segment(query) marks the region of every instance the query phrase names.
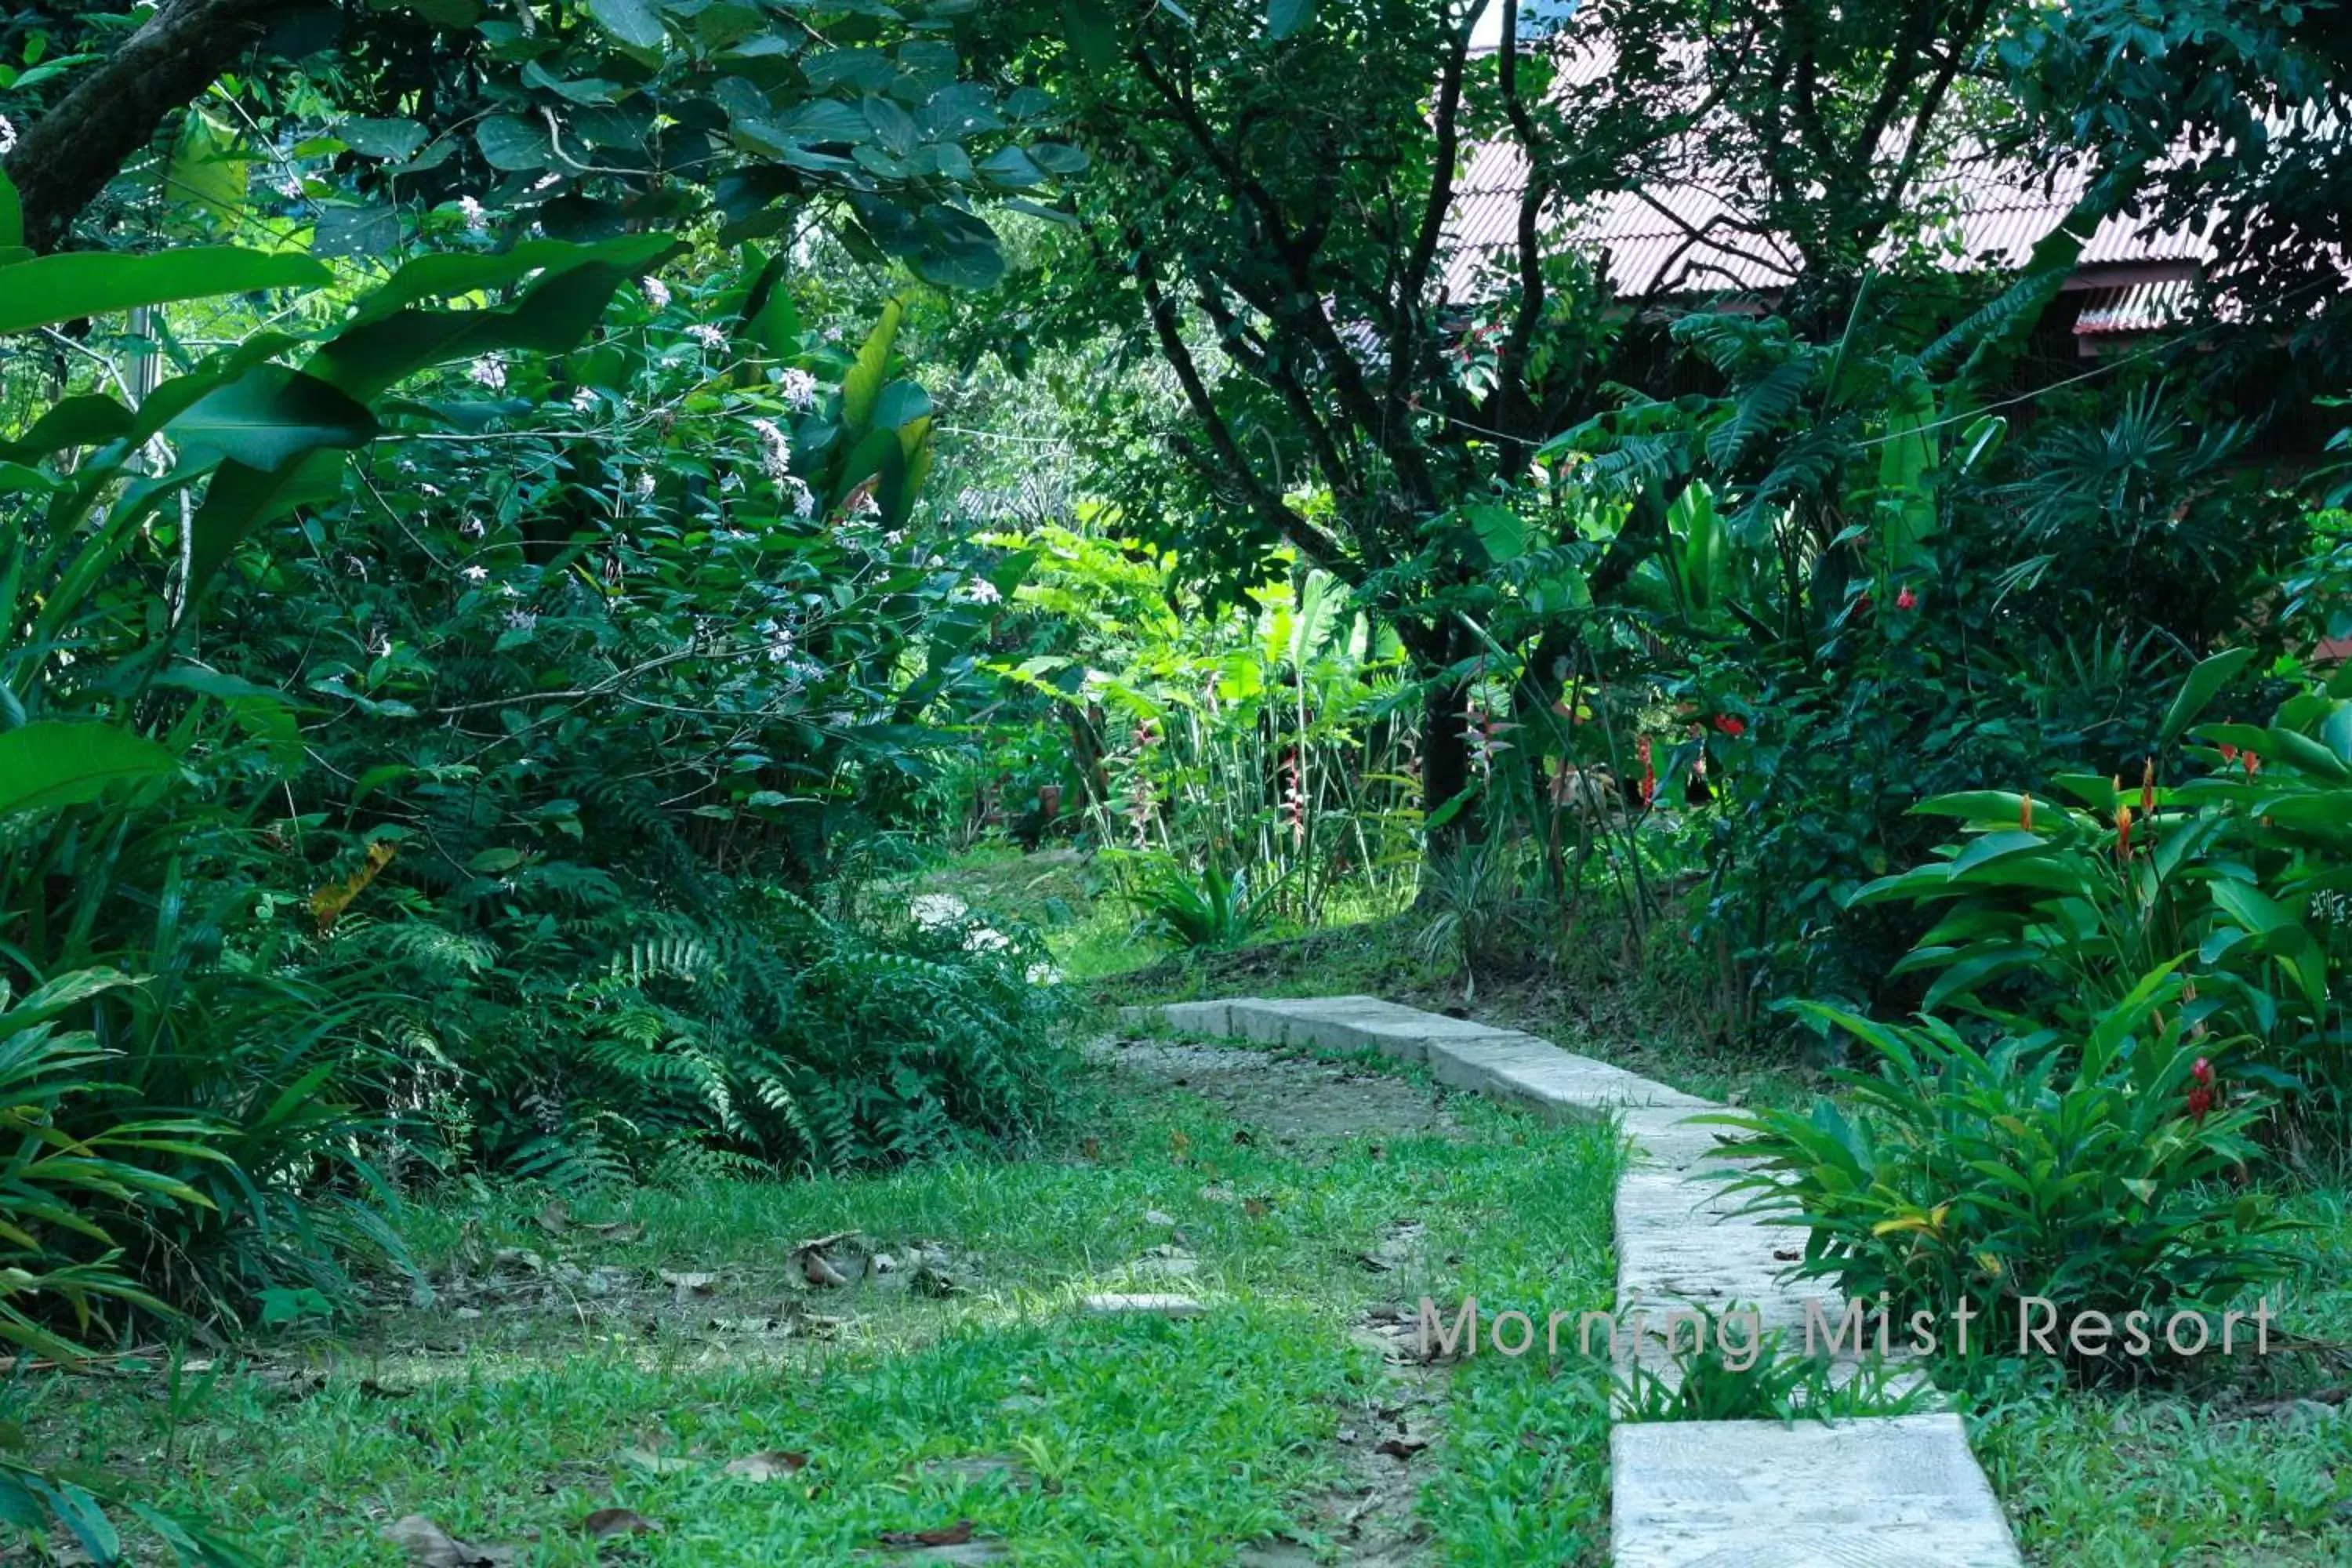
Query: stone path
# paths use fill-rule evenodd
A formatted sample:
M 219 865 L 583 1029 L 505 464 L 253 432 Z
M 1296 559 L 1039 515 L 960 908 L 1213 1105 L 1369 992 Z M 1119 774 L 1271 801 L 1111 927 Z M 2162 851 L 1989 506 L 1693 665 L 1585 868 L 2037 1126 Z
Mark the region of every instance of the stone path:
M 1931 1414 L 1823 1423 L 1719 1422 L 1622 1424 L 1612 1431 L 1612 1556 L 1619 1568 L 2017 1568 L 2022 1561 L 1956 1415 Z M 1801 1345 L 1808 1296 L 1778 1280 L 1795 1233 L 1738 1216 L 1699 1169 L 1713 1160 L 1714 1134 L 1686 1119 L 1720 1107 L 1602 1062 L 1573 1055 L 1534 1037 L 1354 995 L 1299 1000 L 1238 999 L 1122 1010 L 1128 1021 L 1155 1020 L 1181 1032 L 1327 1049 L 1370 1050 L 1427 1067 L 1439 1082 L 1529 1105 L 1549 1115 L 1619 1113 L 1634 1153 L 1615 1204 L 1619 1322 L 1639 1309 L 1656 1321 L 1674 1310 L 1753 1308 L 1790 1343 Z

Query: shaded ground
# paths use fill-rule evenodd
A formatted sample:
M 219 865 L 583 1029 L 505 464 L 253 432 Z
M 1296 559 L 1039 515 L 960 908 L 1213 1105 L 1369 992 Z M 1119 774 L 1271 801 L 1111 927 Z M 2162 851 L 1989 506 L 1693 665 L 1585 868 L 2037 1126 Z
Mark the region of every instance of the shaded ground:
M 359 1320 L 297 1326 L 235 1356 L 123 1367 L 119 1376 L 20 1378 L 1 1411 L 51 1449 L 127 1471 L 159 1502 L 236 1527 L 264 1563 L 351 1568 L 441 1563 L 739 1565 L 1012 1562 L 1059 1565 L 1599 1563 L 1605 1542 L 1605 1428 L 1581 1376 L 1514 1362 L 1438 1374 L 1401 1351 L 1406 1305 L 1426 1293 L 1568 1304 L 1605 1300 L 1613 1151 L 1598 1129 L 1553 1129 L 1473 1100 L 1441 1103 L 1426 1082 L 1350 1064 L 1150 1042 L 1108 1046 L 1069 1141 L 1015 1162 L 973 1158 L 881 1175 L 577 1194 L 486 1192 L 411 1215 L 408 1229 L 430 1296 L 403 1282 Z M 1091 1295 L 1181 1294 L 1202 1309 L 1185 1318 L 1088 1310 Z

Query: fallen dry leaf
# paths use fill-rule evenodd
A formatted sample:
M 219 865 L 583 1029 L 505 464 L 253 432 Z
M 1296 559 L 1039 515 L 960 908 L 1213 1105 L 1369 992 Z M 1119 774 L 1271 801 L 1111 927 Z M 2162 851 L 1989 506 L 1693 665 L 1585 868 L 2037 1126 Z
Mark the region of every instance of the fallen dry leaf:
M 1157 1208 L 1147 1210 L 1143 1217 L 1143 1223 L 1149 1226 L 1159 1227 L 1171 1227 L 1177 1224 L 1175 1216 Z
M 1429 1438 L 1412 1436 L 1401 1436 L 1384 1440 L 1376 1446 L 1375 1452 L 1402 1460 L 1409 1460 L 1429 1446 Z
M 643 1223 L 616 1221 L 575 1226 L 578 1231 L 601 1240 L 615 1243 L 625 1243 L 639 1239 L 646 1233 Z
M 881 1544 L 898 1547 L 930 1547 L 960 1545 L 971 1542 L 974 1532 L 974 1526 L 969 1519 L 961 1519 L 948 1526 L 931 1530 L 883 1531 L 878 1538 Z
M 723 1468 L 725 1474 L 761 1482 L 788 1478 L 807 1467 L 810 1458 L 804 1453 L 782 1450 L 766 1450 L 739 1458 L 729 1462 Z
M 707 1295 L 714 1290 L 719 1279 L 716 1274 L 659 1270 L 657 1276 L 660 1283 L 671 1287 L 680 1298 L 689 1295 Z
M 653 1474 L 674 1474 L 694 1469 L 697 1463 L 694 1459 L 681 1456 L 663 1455 L 640 1447 L 632 1447 L 622 1451 L 620 1458 L 623 1461 Z
M 1169 1135 L 1169 1142 L 1171 1157 L 1179 1163 L 1185 1162 L 1191 1148 L 1191 1139 L 1181 1130 L 1171 1130 Z
M 593 1539 L 603 1540 L 655 1533 L 662 1527 L 628 1508 L 610 1507 L 592 1511 L 583 1521 L 584 1530 Z
M 415 1568 L 509 1568 L 515 1561 L 514 1548 L 479 1545 L 456 1539 L 431 1519 L 423 1515 L 409 1515 L 384 1528 L 383 1535 L 404 1551 Z
M 1269 1200 L 1255 1197 L 1244 1200 L 1242 1206 L 1245 1216 L 1254 1219 L 1264 1218 L 1270 1213 L 1271 1204 Z
M 861 1238 L 861 1232 L 848 1231 L 803 1241 L 792 1247 L 790 1255 L 810 1286 L 827 1289 L 845 1287 L 865 1271 L 866 1254 L 864 1248 L 847 1245 Z M 837 1249 L 844 1255 L 838 1262 L 832 1255 Z
M 551 1235 L 561 1235 L 570 1227 L 568 1205 L 561 1199 L 551 1199 L 533 1220 L 539 1226 Z

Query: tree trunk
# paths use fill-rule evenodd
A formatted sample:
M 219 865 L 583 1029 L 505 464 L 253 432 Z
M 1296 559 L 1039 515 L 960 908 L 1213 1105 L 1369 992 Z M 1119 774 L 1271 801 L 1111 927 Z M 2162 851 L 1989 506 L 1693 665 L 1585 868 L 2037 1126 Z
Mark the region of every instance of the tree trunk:
M 1470 689 L 1461 682 L 1443 681 L 1432 686 L 1425 699 L 1422 741 L 1423 809 L 1433 818 L 1466 788 L 1471 781 L 1471 759 L 1466 707 Z M 1482 802 L 1474 800 L 1462 805 L 1446 822 L 1428 829 L 1424 853 L 1433 862 L 1478 840 L 1481 836 Z
M 62 243 L 72 224 L 139 150 L 152 140 L 167 113 L 189 104 L 254 45 L 274 16 L 295 8 L 290 0 L 164 0 L 109 59 L 87 72 L 54 108 L 24 129 L 5 167 L 22 201 L 25 243 L 38 252 L 53 250 Z

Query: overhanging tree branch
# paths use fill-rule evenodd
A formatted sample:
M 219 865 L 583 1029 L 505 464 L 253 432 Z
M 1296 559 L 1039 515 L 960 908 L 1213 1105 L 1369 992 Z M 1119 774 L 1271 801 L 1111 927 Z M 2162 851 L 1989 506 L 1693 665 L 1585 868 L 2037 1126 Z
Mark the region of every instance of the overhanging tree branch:
M 141 148 L 149 142 L 167 114 L 191 103 L 259 40 L 270 20 L 298 8 L 292 0 L 163 0 L 110 58 L 83 75 L 63 100 L 24 130 L 5 168 L 22 200 L 26 243 L 37 250 L 53 250 L 62 242 L 72 224 Z

